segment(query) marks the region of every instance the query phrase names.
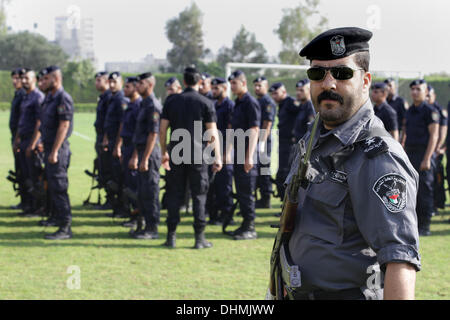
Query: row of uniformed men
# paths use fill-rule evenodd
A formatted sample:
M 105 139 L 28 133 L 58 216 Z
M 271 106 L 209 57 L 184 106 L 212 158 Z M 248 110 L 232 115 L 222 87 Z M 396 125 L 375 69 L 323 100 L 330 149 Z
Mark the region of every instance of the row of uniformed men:
M 277 175 L 277 186 L 281 197 L 284 190 L 283 183 L 289 171 L 293 146 L 306 131 L 308 123 L 315 114 L 310 100 L 308 79 L 300 81 L 296 84 L 298 101 L 289 96 L 283 84 L 275 83 L 270 88 L 266 78 L 260 77 L 253 81 L 257 100 L 248 93 L 247 80 L 243 72 L 237 70 L 228 78 L 232 92 L 238 97 L 234 103 L 227 95 L 227 81 L 222 78 L 213 78 L 205 73 L 201 74 L 194 68 L 186 68 L 183 81 L 186 88 L 183 92 L 179 79 L 171 78 L 166 81 L 167 98 L 163 108 L 153 94 L 155 79 L 151 73 L 127 78 L 122 92 L 123 80 L 119 72 L 110 73 L 102 72 L 96 73 L 96 88 L 100 93 L 95 124 L 97 135 L 96 149 L 98 154 L 100 180 L 107 192 L 107 200 L 112 205 L 114 217 L 123 217 L 139 211 L 139 216 L 134 215 L 124 226 L 138 226 L 131 235 L 138 239 L 151 239 L 158 238 L 157 226 L 159 222 L 159 161 L 166 169 L 166 192 L 162 203 L 168 210 L 168 246 L 175 246 L 175 230 L 179 220 L 179 212 L 185 198 L 186 189 L 190 189 L 193 201 L 194 227 L 197 236 L 196 247 L 210 246 L 203 236 L 206 215 L 210 215 L 210 224 L 224 224 L 224 229 L 232 220 L 233 211 L 232 178 L 235 177 L 236 197 L 244 220 L 242 226 L 230 234 L 236 239 L 255 239 L 257 234 L 254 228 L 255 210 L 255 189 L 259 185 L 261 197 L 258 207 L 270 207 L 270 197 L 273 193 L 269 162 L 254 164 L 252 155 L 258 151 L 258 146 L 246 144 L 246 164 L 238 164 L 236 151 L 234 165 L 228 160 L 220 171 L 214 166 L 186 164 L 175 164 L 168 155 L 174 146 L 172 141 L 166 148 L 166 131 L 169 126 L 172 132 L 181 128 L 186 129 L 194 136 L 194 121 L 202 121 L 204 131 L 212 124 L 225 138 L 227 129 L 253 130 L 256 137 L 260 129 L 265 129 L 260 137 L 260 147 L 266 149 L 270 160 L 271 144 L 271 129 L 275 119 L 276 107 L 268 92 L 279 105 L 280 150 L 279 167 Z M 224 142 L 215 153 L 226 159 Z M 160 132 L 160 145 L 156 136 Z M 191 153 L 194 158 L 194 148 Z

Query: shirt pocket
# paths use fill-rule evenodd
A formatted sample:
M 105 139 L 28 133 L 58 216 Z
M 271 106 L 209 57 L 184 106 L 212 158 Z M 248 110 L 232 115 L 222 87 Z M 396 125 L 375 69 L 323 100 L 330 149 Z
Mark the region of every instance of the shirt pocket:
M 307 192 L 303 206 L 300 210 L 300 218 L 299 231 L 324 241 L 338 245 L 342 243 L 344 232 L 344 218 L 345 200 L 348 194 L 348 190 L 345 185 L 327 180 L 319 184 L 311 184 Z

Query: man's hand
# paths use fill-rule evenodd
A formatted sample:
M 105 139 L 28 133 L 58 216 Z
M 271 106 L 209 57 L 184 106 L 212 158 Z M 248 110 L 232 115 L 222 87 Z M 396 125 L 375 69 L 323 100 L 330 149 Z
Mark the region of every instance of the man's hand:
M 121 159 L 120 158 L 122 157 L 121 148 L 115 147 L 113 151 L 113 157 Z
M 162 158 L 162 160 L 161 164 L 163 168 L 167 171 L 170 171 L 171 169 L 169 163 L 170 158 L 168 152 L 165 152 Z
M 58 161 L 58 152 L 54 152 L 52 151 L 49 156 L 48 158 L 48 162 L 51 164 L 56 164 Z
M 426 171 L 431 169 L 431 161 L 428 159 L 423 159 L 420 165 L 420 166 L 419 170 L 422 171 Z
M 144 161 L 146 159 L 142 159 L 140 163 L 139 164 L 139 172 L 147 172 L 149 170 L 148 167 L 148 160 Z
M 27 147 L 26 152 L 26 157 L 29 158 L 32 156 L 34 149 L 31 145 L 31 144 Z
M 219 172 L 222 168 L 223 167 L 222 160 L 216 158 L 212 167 L 212 171 L 215 172 Z
M 102 142 L 102 144 L 103 150 L 106 151 L 108 150 L 109 141 L 106 135 L 105 134 Z
M 137 170 L 138 168 L 138 157 L 136 156 L 132 156 L 129 161 L 128 166 L 129 169 L 133 170 Z
M 244 167 L 244 171 L 247 173 L 251 172 L 250 171 L 253 167 L 254 166 L 253 161 L 252 159 L 246 158 L 245 161 Z

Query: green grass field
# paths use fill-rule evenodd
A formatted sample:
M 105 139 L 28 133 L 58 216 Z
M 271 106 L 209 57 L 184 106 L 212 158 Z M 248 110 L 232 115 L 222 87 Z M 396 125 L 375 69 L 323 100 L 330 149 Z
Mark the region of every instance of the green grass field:
M 191 215 L 183 217 L 177 233 L 177 250 L 168 250 L 160 246 L 164 242 L 166 234 L 165 220 L 167 211 L 162 211 L 159 240 L 136 240 L 128 238 L 128 229 L 118 226 L 118 222 L 104 216 L 105 212 L 89 210 L 82 207 L 83 200 L 87 197 L 91 183 L 90 178 L 83 173 L 85 169 L 91 169 L 94 156 L 93 142 L 85 139 L 94 139 L 93 121 L 95 114 L 75 113 L 75 134 L 70 138 L 72 154 L 69 176 L 70 186 L 69 190 L 73 211 L 73 239 L 60 242 L 43 241 L 44 233 L 56 230 L 37 226 L 38 218 L 19 218 L 16 211 L 10 210 L 9 206 L 17 203 L 11 185 L 4 178 L 13 166 L 8 125 L 9 113 L 0 111 L 0 224 L 0 299 L 263 299 L 267 288 L 270 255 L 275 231 L 268 226 L 278 220 L 273 215 L 278 209 L 257 210 L 258 240 L 239 242 L 222 235 L 220 226 L 207 226 L 206 236 L 215 246 L 211 249 L 198 251 L 191 249 L 194 243 Z M 449 217 L 441 215 L 434 217 L 432 228 L 433 236 L 421 239 L 422 271 L 417 273 L 416 299 L 450 299 L 450 277 L 447 271 L 450 260 L 448 247 L 450 238 L 450 224 L 446 223 Z M 81 289 L 68 289 L 67 282 L 71 276 L 68 272 L 69 266 L 78 266 L 80 270 Z M 279 202 L 273 202 L 273 208 L 279 207 Z

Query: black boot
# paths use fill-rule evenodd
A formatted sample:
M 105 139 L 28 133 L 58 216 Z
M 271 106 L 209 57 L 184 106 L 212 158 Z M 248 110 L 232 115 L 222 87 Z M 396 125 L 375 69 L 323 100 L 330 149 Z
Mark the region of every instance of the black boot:
M 237 240 L 252 240 L 257 238 L 257 234 L 255 230 L 254 220 L 244 220 L 240 228 L 234 232 L 234 239 Z
M 133 238 L 138 239 L 158 239 L 159 237 L 159 236 L 156 225 L 150 226 L 151 225 L 146 225 L 145 229 L 141 232 L 135 233 L 133 236 Z
M 52 216 L 50 216 L 47 220 L 43 220 L 39 221 L 38 225 L 40 226 L 49 227 L 54 226 L 58 226 L 56 219 Z
M 129 233 L 130 236 L 133 237 L 138 234 L 143 232 L 144 227 L 145 225 L 145 221 L 143 217 L 144 216 L 139 215 L 137 218 L 137 225 L 135 230 L 131 229 Z
M 270 209 L 271 207 L 271 199 L 270 195 L 265 195 L 260 198 L 262 199 L 257 200 L 255 206 L 255 207 L 259 209 L 259 208 Z
M 204 232 L 196 232 L 195 235 L 195 242 L 194 249 L 198 249 L 209 248 L 213 246 L 212 243 L 211 243 L 205 239 Z
M 165 246 L 169 248 L 175 248 L 176 246 L 176 232 L 174 231 L 170 231 L 169 233 L 168 231 L 166 242 L 163 243 L 163 246 Z
M 123 227 L 130 228 L 136 228 L 137 226 L 137 217 L 136 215 L 132 215 L 129 220 L 124 222 L 121 224 Z
M 45 235 L 45 239 L 50 240 L 63 240 L 72 238 L 72 234 L 70 224 L 66 224 L 62 226 L 54 233 Z

